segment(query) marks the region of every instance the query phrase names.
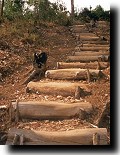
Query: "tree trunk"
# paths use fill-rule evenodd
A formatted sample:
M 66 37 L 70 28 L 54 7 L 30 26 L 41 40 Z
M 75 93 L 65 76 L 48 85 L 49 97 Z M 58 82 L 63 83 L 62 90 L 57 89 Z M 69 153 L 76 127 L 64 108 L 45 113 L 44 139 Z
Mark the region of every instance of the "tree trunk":
M 109 61 L 109 56 L 103 56 L 105 57 L 101 56 L 68 56 L 66 62 L 91 62 L 98 61 L 100 58 L 100 60 L 105 62 Z
M 26 130 L 14 128 L 9 129 L 8 138 L 6 144 L 7 145 L 12 145 L 12 141 L 15 134 L 20 135 L 24 135 L 24 145 L 93 145 L 93 134 L 97 133 L 101 136 L 100 137 L 99 145 L 107 145 L 107 129 L 105 128 L 95 128 L 77 129 L 69 131 L 56 131 L 52 132 L 46 131 Z
M 2 18 L 3 14 L 4 2 L 4 0 L 2 0 L 1 5 L 1 13 L 0 15 Z
M 36 92 L 40 94 L 56 95 L 69 96 L 74 96 L 76 87 L 79 86 L 84 90 L 84 95 L 90 95 L 91 91 L 89 90 L 87 86 L 89 85 L 85 84 L 84 84 L 77 82 L 71 83 L 73 82 L 60 82 L 62 81 L 56 82 L 52 82 L 48 81 L 50 82 L 32 82 L 28 83 L 26 90 L 28 92 L 34 92 L 32 93 Z
M 74 16 L 74 0 L 71 0 L 71 17 L 73 20 Z
M 87 80 L 88 78 L 87 73 L 87 69 L 72 68 L 74 69 L 69 68 L 71 69 L 65 69 L 51 70 L 47 70 L 45 74 L 45 77 L 48 78 L 58 80 Z M 98 70 L 89 70 L 91 77 L 91 79 L 96 79 L 97 77 L 97 79 L 101 77 L 102 73 L 102 71 Z
M 77 62 L 66 63 L 64 62 L 57 62 L 57 69 L 61 69 L 74 68 L 89 69 L 97 69 L 98 66 L 98 62 L 83 63 Z M 101 68 L 98 68 L 99 70 L 102 69 L 100 70 L 107 68 L 108 67 L 108 63 L 106 62 L 100 62 L 100 66 L 99 67 Z
M 19 117 L 19 118 L 24 119 L 50 119 L 54 120 L 61 119 L 68 119 L 73 117 L 76 116 L 81 119 L 85 119 L 86 115 L 91 113 L 93 109 L 92 110 L 92 105 L 88 102 L 83 102 L 71 103 L 70 101 L 66 103 L 53 101 L 28 101 L 24 102 L 20 101 L 18 105 Z M 9 115 L 12 115 L 12 120 L 15 120 L 17 116 L 16 115 L 15 110 L 16 112 L 16 102 L 12 102 L 12 105 L 9 110 L 12 113 Z

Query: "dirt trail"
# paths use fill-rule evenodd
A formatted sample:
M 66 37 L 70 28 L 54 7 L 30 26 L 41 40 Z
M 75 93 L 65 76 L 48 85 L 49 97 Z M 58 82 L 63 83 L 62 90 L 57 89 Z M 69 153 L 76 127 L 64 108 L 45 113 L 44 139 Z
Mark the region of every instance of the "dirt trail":
M 91 124 L 92 123 L 94 124 L 95 121 L 99 116 L 106 102 L 110 100 L 110 83 L 109 78 L 108 79 L 104 79 L 94 82 L 89 83 L 89 87 L 92 91 L 92 95 L 81 98 L 82 101 L 86 101 L 90 102 L 93 106 L 94 107 L 94 111 L 92 115 L 87 119 L 89 120 L 81 120 L 77 118 L 69 119 L 71 120 L 52 121 L 48 120 L 40 121 L 35 121 L 29 120 L 29 124 L 27 120 L 25 120 L 21 121 L 17 124 L 9 122 L 9 116 L 7 112 L 6 111 L 2 111 L 0 118 L 1 118 L 0 123 L 1 130 L 0 132 L 6 132 L 12 127 L 17 127 L 25 129 L 34 129 L 48 131 L 58 131 L 56 130 L 63 131 L 70 130 L 80 128 L 92 127 Z M 0 105 L 9 105 L 9 103 L 13 100 L 19 99 L 22 100 L 52 100 L 61 101 L 74 100 L 74 98 L 68 96 L 67 99 L 65 97 L 40 94 L 41 95 L 35 94 L 27 94 L 26 91 L 26 86 L 21 84 L 24 82 L 27 73 L 32 67 L 32 63 L 30 59 L 27 63 L 26 61 L 22 59 L 22 53 L 23 51 L 19 51 L 19 58 L 22 62 L 20 66 L 20 63 L 17 68 L 14 70 L 15 67 L 13 65 L 13 73 L 5 77 L 1 83 L 0 81 Z M 76 41 L 73 37 L 68 29 L 69 28 L 56 26 L 55 28 L 47 29 L 44 36 L 46 40 L 50 42 L 50 46 L 46 47 L 37 48 L 48 52 L 48 59 L 47 63 L 48 69 L 55 69 L 56 67 L 57 62 L 61 61 L 65 62 L 67 57 L 68 56 L 72 55 L 74 50 L 76 46 Z M 29 47 L 28 53 L 24 51 L 23 57 L 25 56 L 25 58 L 30 57 L 33 53 L 33 47 Z M 107 76 L 109 77 L 110 71 L 108 67 L 104 72 Z M 9 59 L 10 64 L 15 60 Z M 106 127 L 110 128 L 109 127 L 109 125 L 107 121 Z M 87 83 L 86 81 L 82 81 L 82 83 Z M 37 79 L 32 80 L 36 82 Z M 3 51 L 0 53 L 4 53 Z M 13 55 L 12 53 L 11 58 Z M 8 52 L 9 54 L 9 49 Z

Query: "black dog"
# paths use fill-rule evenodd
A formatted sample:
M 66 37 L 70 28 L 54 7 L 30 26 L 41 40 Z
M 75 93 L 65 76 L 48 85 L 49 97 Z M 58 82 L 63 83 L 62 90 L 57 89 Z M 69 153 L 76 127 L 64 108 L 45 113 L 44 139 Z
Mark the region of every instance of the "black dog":
M 47 59 L 47 55 L 46 52 L 42 52 L 40 53 L 34 53 L 34 59 L 33 63 L 36 64 L 37 64 L 38 68 L 40 68 L 45 64 L 46 64 Z

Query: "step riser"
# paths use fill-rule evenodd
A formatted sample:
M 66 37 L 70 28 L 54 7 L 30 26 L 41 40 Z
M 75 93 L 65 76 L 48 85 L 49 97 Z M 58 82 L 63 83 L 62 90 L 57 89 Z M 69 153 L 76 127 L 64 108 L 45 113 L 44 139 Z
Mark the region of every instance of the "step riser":
M 106 51 L 100 52 L 102 51 L 97 52 L 93 51 L 82 51 L 78 52 L 74 52 L 73 55 L 78 56 L 96 56 L 107 55 L 107 56 L 111 53 L 107 51 L 105 52 Z
M 38 92 L 40 94 L 55 95 L 55 96 L 59 95 L 67 97 L 68 96 L 75 96 L 76 87 L 78 87 L 78 86 L 84 90 L 84 96 L 92 94 L 90 93 L 92 92 L 88 89 L 87 84 L 85 85 L 86 84 L 68 82 L 32 82 L 28 83 L 26 90 L 29 93 L 34 93 Z
M 57 62 L 57 69 L 64 69 L 71 68 L 75 68 L 88 69 L 86 68 L 91 69 L 98 69 L 98 63 L 98 62 L 95 62 L 91 63 L 93 62 L 89 63 L 79 63 L 81 62 L 71 63 Z M 104 62 L 105 63 L 100 62 L 99 65 L 100 63 L 100 68 L 99 69 L 102 68 L 100 69 L 104 69 L 108 67 L 108 63 Z
M 69 131 L 62 131 L 50 132 L 46 131 L 26 130 L 14 128 L 11 128 L 8 134 L 8 139 L 6 143 L 6 145 L 12 145 L 12 144 L 15 134 L 20 135 L 24 135 L 25 139 L 24 141 L 24 145 L 59 145 L 93 145 L 93 135 L 98 134 L 100 138 L 98 142 L 98 145 L 107 145 L 107 129 L 103 128 L 95 128 L 81 129 L 77 129 Z
M 94 51 L 105 50 L 109 50 L 109 47 L 80 47 L 80 50 L 83 51 Z
M 91 113 L 93 109 L 91 104 L 87 102 L 83 102 L 71 103 L 70 101 L 66 103 L 55 101 L 29 101 L 25 102 L 19 101 L 19 103 L 13 102 L 12 101 L 11 109 L 8 110 L 11 112 L 10 116 L 12 116 L 12 120 L 16 120 L 15 119 L 17 116 L 16 112 L 15 114 L 16 109 L 16 105 L 17 105 L 19 113 L 19 118 L 24 119 L 37 119 L 41 120 L 45 119 L 54 120 L 68 119 L 70 118 L 77 117 L 81 119 L 85 119 L 87 115 Z
M 108 42 L 104 41 L 84 41 L 81 43 L 86 44 L 95 44 L 108 45 Z
M 103 58 L 100 56 L 68 56 L 66 62 L 93 62 L 98 61 L 101 57 L 103 62 L 108 62 L 109 60 L 109 56 L 104 56 L 104 58 Z
M 88 73 L 87 69 L 59 69 L 57 70 L 47 70 L 45 74 L 45 77 L 48 78 L 56 80 L 88 80 Z M 91 78 L 92 79 L 90 80 L 99 79 L 102 74 L 102 71 L 96 70 L 89 70 L 89 74 Z

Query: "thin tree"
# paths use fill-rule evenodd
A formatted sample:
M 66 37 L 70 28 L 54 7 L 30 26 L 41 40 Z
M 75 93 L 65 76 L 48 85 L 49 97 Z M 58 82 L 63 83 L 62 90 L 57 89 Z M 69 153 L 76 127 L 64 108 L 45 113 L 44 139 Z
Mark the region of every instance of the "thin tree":
M 3 14 L 4 2 L 4 0 L 2 0 L 1 5 L 1 10 L 0 15 L 2 18 Z
M 74 0 L 71 0 L 71 16 L 73 19 L 74 15 Z

